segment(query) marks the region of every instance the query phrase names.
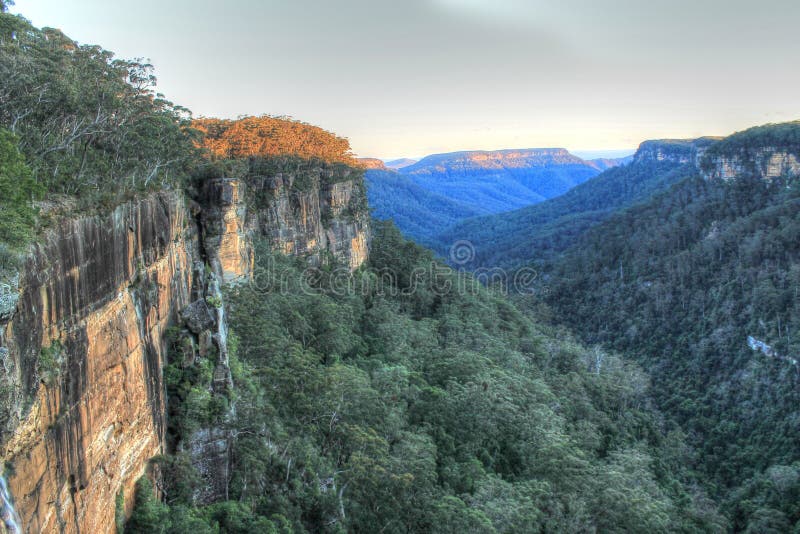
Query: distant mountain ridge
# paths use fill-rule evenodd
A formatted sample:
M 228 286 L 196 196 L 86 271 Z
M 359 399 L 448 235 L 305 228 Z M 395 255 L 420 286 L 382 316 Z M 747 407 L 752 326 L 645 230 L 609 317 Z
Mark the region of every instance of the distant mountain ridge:
M 385 161 L 385 166 L 390 169 L 395 169 L 395 170 L 403 168 L 415 164 L 419 160 L 407 158 L 401 158 L 399 159 Z
M 562 194 L 571 188 L 600 173 L 597 167 L 573 155 L 563 148 L 541 148 L 537 149 L 512 149 L 493 151 L 466 151 L 429 155 L 414 164 L 397 170 L 426 190 L 474 207 L 485 213 L 497 213 L 531 205 Z
M 541 202 L 560 195 L 600 173 L 606 166 L 618 164 L 624 160 L 585 161 L 562 148 L 535 148 L 488 151 L 465 151 L 429 155 L 416 162 L 406 165 L 409 160 L 388 162 L 392 165 L 405 165 L 395 170 L 373 166 L 367 173 L 369 199 L 377 218 L 392 219 L 407 236 L 432 247 L 431 237 L 466 218 L 509 211 Z
M 446 172 L 452 173 L 479 170 L 499 170 L 522 169 L 552 165 L 574 164 L 592 166 L 584 160 L 573 155 L 563 148 L 533 148 L 531 149 L 508 149 L 492 151 L 463 151 L 429 155 L 412 165 L 403 168 L 403 172 L 409 174 L 428 174 Z
M 616 158 L 596 158 L 588 160 L 587 161 L 594 166 L 600 170 L 604 171 L 612 168 L 630 163 L 633 159 L 633 155 L 629 155 L 631 156 L 627 156 Z
M 635 154 L 617 161 L 626 161 L 626 165 L 617 165 L 575 187 L 562 195 L 534 205 L 511 211 L 462 220 L 429 239 L 428 244 L 445 257 L 448 247 L 457 241 L 468 240 L 475 246 L 475 254 L 467 268 L 494 267 L 513 267 L 548 258 L 568 248 L 588 229 L 605 220 L 618 210 L 647 199 L 656 192 L 662 191 L 681 180 L 699 172 L 694 163 L 699 146 L 706 146 L 705 140 L 656 140 L 643 142 Z

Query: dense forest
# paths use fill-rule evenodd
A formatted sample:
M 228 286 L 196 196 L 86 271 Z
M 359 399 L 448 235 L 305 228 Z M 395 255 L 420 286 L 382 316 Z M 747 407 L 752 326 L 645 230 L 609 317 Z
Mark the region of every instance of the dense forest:
M 435 236 L 443 230 L 466 218 L 487 214 L 486 210 L 478 206 L 463 203 L 432 192 L 417 184 L 410 178 L 399 173 L 386 170 L 366 170 L 366 182 L 370 207 L 375 218 L 381 220 L 391 220 L 403 231 L 404 235 L 411 237 L 418 243 L 430 246 L 436 242 Z
M 743 174 L 728 182 L 695 177 L 686 179 L 650 201 L 623 212 L 586 233 L 566 255 L 556 261 L 548 280 L 553 311 L 587 339 L 630 356 L 650 370 L 658 405 L 685 430 L 698 453 L 698 465 L 737 530 L 756 532 L 785 532 L 800 525 L 800 494 L 799 371 L 797 361 L 800 321 L 800 185 L 796 178 L 763 179 L 761 175 Z M 794 124 L 760 128 L 733 136 L 712 152 L 745 146 L 750 152 L 774 144 L 774 137 L 797 139 L 800 125 Z
M 184 368 L 178 355 L 166 371 L 174 409 L 170 424 L 175 434 L 212 422 L 230 428 L 234 436 L 228 501 L 197 508 L 191 503 L 198 479 L 182 454 L 155 459 L 164 473 L 164 503 L 156 502 L 145 478 L 126 532 L 334 532 L 569 532 L 615 531 L 684 532 L 724 530 L 725 522 L 698 485 L 681 429 L 665 424 L 649 400 L 649 379 L 638 367 L 612 354 L 579 345 L 564 331 L 537 325 L 504 297 L 481 288 L 468 293 L 452 291 L 457 273 L 440 269 L 438 275 L 414 276 L 422 268 L 429 272 L 433 254 L 404 239 L 390 223 L 376 227 L 369 266 L 355 273 L 350 291 L 343 291 L 320 272 L 308 278 L 304 262 L 259 249 L 257 262 L 273 275 L 255 285 L 235 286 L 228 295 L 232 328 L 235 414 L 229 417 L 205 388 L 212 365 Z
M 3 135 L 3 142 L 15 144 L 24 157 L 33 179 L 54 201 L 61 195 L 79 203 L 80 207 L 112 206 L 136 191 L 173 186 L 183 178 L 193 153 L 187 110 L 173 104 L 154 92 L 155 79 L 151 65 L 137 61 L 116 59 L 111 52 L 94 45 L 80 45 L 53 28 L 38 29 L 21 17 L 0 12 L 0 125 L 14 137 Z
M 126 523 L 120 499 L 117 528 L 128 533 L 308 532 L 797 532 L 800 527 L 800 410 L 798 355 L 800 347 L 800 182 L 788 176 L 765 180 L 749 172 L 727 182 L 702 179 L 693 164 L 642 160 L 602 173 L 570 159 L 567 167 L 505 172 L 500 182 L 486 174 L 477 182 L 461 171 L 437 173 L 418 164 L 373 179 L 370 198 L 379 218 L 395 218 L 404 231 L 443 253 L 455 238 L 473 240 L 478 256 L 466 267 L 535 265 L 547 292 L 511 296 L 471 282 L 469 291 L 454 291 L 468 275 L 440 265 L 433 252 L 404 239 L 392 223 L 375 222 L 369 262 L 351 275 L 343 291 L 334 260 L 309 271 L 306 259 L 285 257 L 258 242 L 254 267 L 272 276 L 230 288 L 207 303 L 228 314 L 232 388 L 220 395 L 212 390 L 215 353 L 184 366 L 179 328 L 167 331 L 168 361 L 163 373 L 168 401 L 167 446 L 138 484 L 133 514 Z M 245 117 L 239 120 L 197 119 L 156 92 L 152 66 L 144 62 L 122 60 L 98 46 L 78 44 L 56 29 L 40 29 L 6 11 L 7 2 L 0 0 L 0 295 L 16 287 L 21 260 L 46 229 L 73 215 L 102 212 L 153 190 L 179 189 L 191 200 L 209 178 L 244 178 L 257 205 L 270 206 L 270 179 L 291 172 L 294 194 L 360 173 L 347 140 L 315 126 L 281 117 Z M 225 500 L 199 506 L 202 481 L 181 440 L 208 425 L 223 429 L 232 437 Z M 721 155 L 751 156 L 769 145 L 800 155 L 800 123 L 754 128 L 710 146 L 702 163 Z M 582 182 L 564 196 L 509 214 L 460 221 L 517 201 L 519 191 L 538 202 Z M 534 191 L 539 182 L 556 183 L 553 189 Z
M 550 259 L 567 249 L 587 230 L 623 208 L 647 199 L 657 192 L 697 172 L 693 165 L 672 161 L 659 161 L 648 159 L 610 169 L 595 178 L 576 186 L 563 195 L 520 210 L 465 220 L 445 229 L 429 239 L 434 249 L 446 257 L 448 249 L 453 243 L 462 240 L 470 241 L 475 247 L 474 258 L 465 266 L 471 268 L 510 268 Z

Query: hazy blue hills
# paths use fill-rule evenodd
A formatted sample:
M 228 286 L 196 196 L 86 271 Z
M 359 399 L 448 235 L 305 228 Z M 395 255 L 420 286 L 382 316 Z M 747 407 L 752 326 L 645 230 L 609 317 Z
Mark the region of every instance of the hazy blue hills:
M 406 235 L 424 244 L 431 245 L 437 243 L 432 238 L 458 222 L 475 216 L 501 213 L 532 205 L 563 194 L 572 188 L 598 175 L 603 168 L 617 164 L 623 160 L 586 161 L 560 148 L 472 151 L 430 155 L 417 162 L 410 160 L 387 161 L 385 169 L 373 167 L 367 171 L 368 196 L 375 216 L 380 219 L 392 219 Z
M 400 169 L 417 163 L 417 160 L 408 158 L 399 158 L 401 159 L 390 160 L 385 162 L 385 166 L 390 169 Z
M 612 168 L 570 190 L 563 195 L 535 205 L 512 211 L 464 220 L 429 239 L 435 249 L 444 254 L 455 241 L 468 240 L 474 244 L 476 255 L 470 267 L 509 267 L 547 258 L 566 249 L 589 228 L 603 221 L 619 210 L 641 201 L 698 172 L 694 164 L 683 157 L 684 153 L 674 152 L 671 141 L 645 142 L 634 157 L 625 158 L 629 164 Z M 691 153 L 692 141 L 685 141 L 686 149 Z
M 396 172 L 384 170 L 368 170 L 366 174 L 369 203 L 374 217 L 382 220 L 391 219 L 407 236 L 411 236 L 419 243 L 432 245 L 435 241 L 431 238 L 464 218 L 487 214 L 488 210 L 483 210 L 478 207 L 450 199 L 442 195 L 429 191 L 417 184 L 410 178 Z
M 428 190 L 454 200 L 494 213 L 512 210 L 542 201 L 562 194 L 571 188 L 597 175 L 600 171 L 593 165 L 571 154 L 564 149 L 549 149 L 534 149 L 490 151 L 475 151 L 430 155 L 412 165 L 402 168 L 400 172 L 410 177 L 414 182 Z

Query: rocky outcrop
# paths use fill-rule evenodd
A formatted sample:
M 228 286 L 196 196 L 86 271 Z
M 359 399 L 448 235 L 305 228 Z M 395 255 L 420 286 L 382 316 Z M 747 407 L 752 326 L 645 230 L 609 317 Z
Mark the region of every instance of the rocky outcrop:
M 240 181 L 221 178 L 206 181 L 201 196 L 202 207 L 198 215 L 202 225 L 204 238 L 204 246 L 212 269 L 225 283 L 248 277 L 252 271 L 253 257 L 251 228 L 247 226 L 248 215 L 247 206 L 244 197 L 244 188 Z
M 268 195 L 250 194 L 238 180 L 209 180 L 194 201 L 177 192 L 155 194 L 120 206 L 108 215 L 65 219 L 32 248 L 13 286 L 3 287 L 0 326 L 0 383 L 2 458 L 8 468 L 6 475 L 25 532 L 113 532 L 116 500 L 121 494 L 128 514 L 132 508 L 135 481 L 147 471 L 149 459 L 165 450 L 166 403 L 162 369 L 169 358 L 180 357 L 189 366 L 200 356 L 216 358 L 210 391 L 221 395 L 232 387 L 227 355 L 227 325 L 220 287 L 223 283 L 247 279 L 253 272 L 253 240 L 264 235 L 279 251 L 307 256 L 314 263 L 331 256 L 356 269 L 367 258 L 368 218 L 360 176 L 330 175 L 299 192 L 288 175 L 263 177 L 264 183 L 274 184 Z M 222 429 L 203 429 L 185 443 L 203 476 L 211 480 L 226 478 L 227 439 Z M 167 355 L 166 328 L 180 325 L 191 339 L 188 354 Z M 223 496 L 224 487 L 210 486 L 210 494 L 197 497 L 204 502 Z
M 747 343 L 751 350 L 759 352 L 769 357 L 786 362 L 796 367 L 798 366 L 798 361 L 794 358 L 780 354 L 771 346 L 764 342 L 752 336 L 747 336 Z
M 262 204 L 251 221 L 254 233 L 266 237 L 274 249 L 285 254 L 307 256 L 313 264 L 324 263 L 327 254 L 354 270 L 366 260 L 368 239 L 368 213 L 363 182 L 359 176 L 352 176 L 349 170 L 320 169 L 311 186 L 298 187 L 296 183 L 298 177 L 290 173 L 282 173 L 264 180 L 261 185 L 267 196 L 271 199 L 264 210 Z
M 747 176 L 769 181 L 777 179 L 792 179 L 800 176 L 800 120 L 781 124 L 770 124 L 754 127 L 734 134 L 710 146 L 699 158 L 699 166 L 705 178 L 712 180 L 729 180 L 740 177 Z
M 382 160 L 375 158 L 358 158 L 357 163 L 365 169 L 370 170 L 388 170 L 385 164 Z

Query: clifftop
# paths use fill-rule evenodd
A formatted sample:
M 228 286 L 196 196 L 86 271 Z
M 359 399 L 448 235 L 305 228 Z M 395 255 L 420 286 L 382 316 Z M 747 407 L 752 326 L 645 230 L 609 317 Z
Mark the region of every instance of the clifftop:
M 318 158 L 326 161 L 344 163 L 356 166 L 358 163 L 351 153 L 349 141 L 319 127 L 285 117 L 277 117 L 263 115 L 245 117 L 235 120 L 204 118 L 192 121 L 192 126 L 203 134 L 198 145 L 220 158 L 241 158 L 257 156 L 278 156 L 291 155 L 306 159 Z

